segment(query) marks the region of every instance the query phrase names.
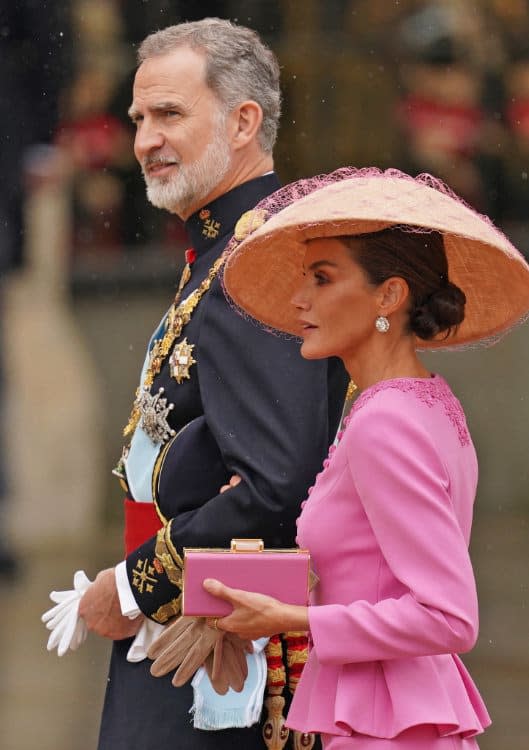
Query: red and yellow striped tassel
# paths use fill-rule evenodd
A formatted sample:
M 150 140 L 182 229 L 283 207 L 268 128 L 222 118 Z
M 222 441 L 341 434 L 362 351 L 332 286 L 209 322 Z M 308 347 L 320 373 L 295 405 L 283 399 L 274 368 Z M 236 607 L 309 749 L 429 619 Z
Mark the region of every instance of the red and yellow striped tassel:
M 304 666 L 308 658 L 308 634 L 304 631 L 292 631 L 284 634 L 287 656 L 288 680 L 288 686 L 292 695 L 294 694 L 302 674 Z M 312 733 L 306 733 L 293 730 L 292 735 L 292 744 L 293 750 L 312 750 L 315 743 L 315 735 Z
M 291 693 L 295 692 L 305 664 L 308 658 L 308 637 L 306 632 L 302 631 L 292 631 L 284 634 L 284 638 L 286 643 L 288 675 L 288 686 Z
M 263 738 L 268 750 L 283 750 L 289 735 L 289 731 L 285 724 L 284 712 L 285 700 L 282 694 L 286 684 L 286 672 L 283 657 L 283 645 L 280 635 L 275 635 L 270 638 L 265 651 L 267 662 L 267 688 L 268 696 L 264 702 L 268 714 L 262 730 Z
M 315 735 L 301 732 L 294 730 L 290 732 L 286 726 L 283 711 L 286 702 L 282 695 L 287 682 L 287 669 L 288 671 L 288 688 L 292 695 L 295 691 L 308 657 L 308 634 L 303 631 L 295 631 L 271 637 L 265 651 L 267 660 L 267 688 L 268 696 L 264 701 L 269 715 L 263 727 L 263 736 L 268 750 L 283 750 L 290 735 L 293 750 L 312 750 L 315 742 Z M 286 666 L 285 668 L 284 647 L 286 647 Z

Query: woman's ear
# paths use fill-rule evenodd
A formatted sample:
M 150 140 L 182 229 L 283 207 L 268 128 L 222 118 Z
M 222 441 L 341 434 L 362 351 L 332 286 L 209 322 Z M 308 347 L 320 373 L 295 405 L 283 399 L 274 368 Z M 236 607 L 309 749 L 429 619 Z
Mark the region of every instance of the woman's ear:
M 379 288 L 380 293 L 379 310 L 379 314 L 387 316 L 405 308 L 408 302 L 410 295 L 409 287 L 406 281 L 400 277 L 390 277 L 383 282 Z
M 243 148 L 251 142 L 257 140 L 257 136 L 262 123 L 263 117 L 261 106 L 256 102 L 252 100 L 247 100 L 238 105 L 231 113 L 230 117 L 232 128 L 232 144 L 235 151 Z

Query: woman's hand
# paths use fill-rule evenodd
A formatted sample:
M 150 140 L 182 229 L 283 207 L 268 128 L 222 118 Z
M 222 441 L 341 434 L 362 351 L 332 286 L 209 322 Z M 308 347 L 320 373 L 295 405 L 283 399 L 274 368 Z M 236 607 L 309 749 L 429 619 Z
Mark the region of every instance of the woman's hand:
M 240 476 L 235 474 L 230 479 L 228 484 L 222 485 L 219 491 L 221 493 L 223 493 L 228 490 L 236 486 L 241 482 L 241 478 Z
M 224 631 L 236 633 L 241 638 L 252 640 L 292 630 L 308 630 L 308 607 L 286 604 L 266 595 L 231 588 L 214 579 L 206 579 L 203 584 L 205 591 L 228 602 L 233 605 L 233 612 L 222 618 L 213 618 L 207 621 L 212 626 Z

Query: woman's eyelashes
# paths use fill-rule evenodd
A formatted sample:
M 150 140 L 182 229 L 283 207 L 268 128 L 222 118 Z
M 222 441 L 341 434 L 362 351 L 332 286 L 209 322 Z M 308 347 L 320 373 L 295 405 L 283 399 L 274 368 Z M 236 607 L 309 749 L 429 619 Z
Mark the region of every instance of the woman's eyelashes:
M 314 278 L 316 285 L 323 285 L 329 282 L 329 277 L 324 272 L 320 271 L 316 271 L 314 274 Z

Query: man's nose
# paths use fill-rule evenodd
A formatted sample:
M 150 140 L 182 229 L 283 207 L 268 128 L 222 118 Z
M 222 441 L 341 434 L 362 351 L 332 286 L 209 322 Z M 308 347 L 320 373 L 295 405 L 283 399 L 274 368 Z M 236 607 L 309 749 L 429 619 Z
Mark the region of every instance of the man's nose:
M 159 149 L 164 145 L 165 139 L 162 130 L 145 120 L 139 124 L 136 133 L 134 147 L 135 155 L 140 162 L 144 157 L 153 151 Z

